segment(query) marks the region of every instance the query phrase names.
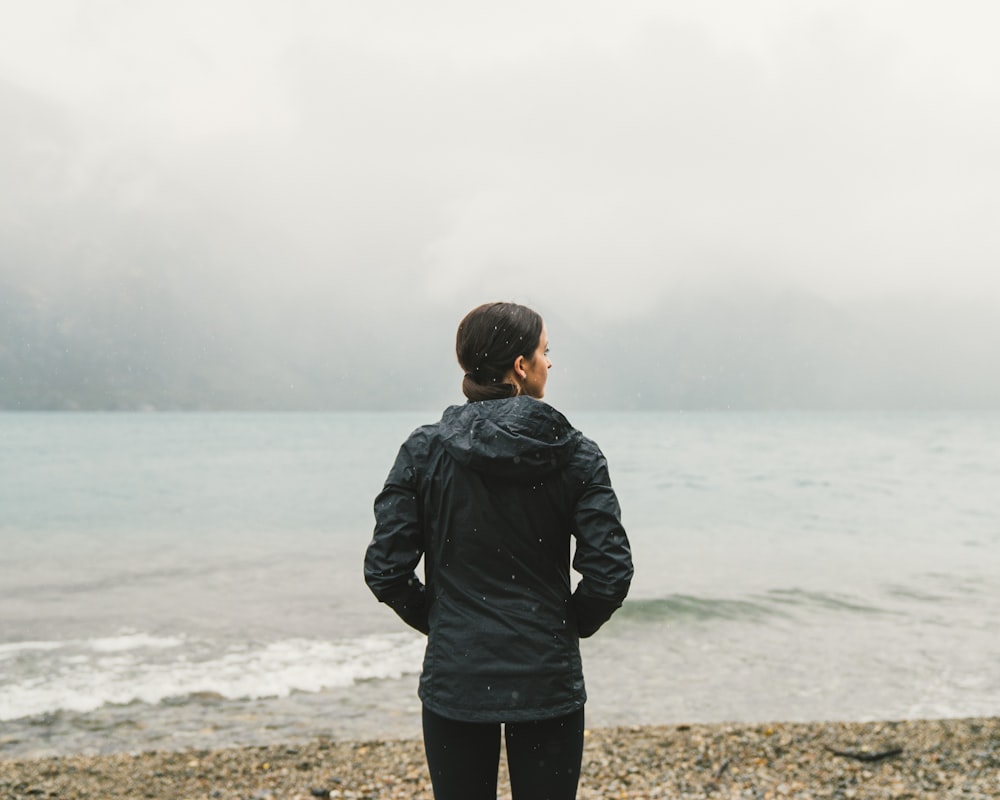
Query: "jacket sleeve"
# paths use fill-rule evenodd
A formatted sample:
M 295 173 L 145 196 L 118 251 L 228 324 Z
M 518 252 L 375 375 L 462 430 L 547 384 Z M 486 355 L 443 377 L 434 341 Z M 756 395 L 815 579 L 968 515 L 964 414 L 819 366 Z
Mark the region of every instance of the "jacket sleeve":
M 589 477 L 575 504 L 574 515 L 576 546 L 573 567 L 582 577 L 573 594 L 571 602 L 576 616 L 579 637 L 585 638 L 594 634 L 622 604 L 627 594 L 633 574 L 633 567 L 629 541 L 620 519 L 620 510 L 617 498 L 611 485 L 605 458 L 595 446 L 596 455 L 589 469 Z
M 379 601 L 387 604 L 409 625 L 426 634 L 429 629 L 425 587 L 414 572 L 423 554 L 423 540 L 417 472 L 410 441 L 402 446 L 382 490 L 375 500 L 374 509 L 376 522 L 373 537 L 366 551 L 364 569 L 366 583 Z

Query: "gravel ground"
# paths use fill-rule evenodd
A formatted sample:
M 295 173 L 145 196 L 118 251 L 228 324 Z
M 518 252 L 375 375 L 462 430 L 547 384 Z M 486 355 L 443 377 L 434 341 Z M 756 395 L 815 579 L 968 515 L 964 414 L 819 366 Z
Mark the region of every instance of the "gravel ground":
M 920 800 L 1000 798 L 1000 718 L 858 723 L 805 723 L 686 725 L 596 729 L 587 732 L 579 796 L 580 800 L 659 798 L 881 798 Z M 311 798 L 432 798 L 421 742 L 410 740 L 342 742 L 320 740 L 308 744 L 205 751 L 161 752 L 0 761 L 0 799 L 23 800 L 42 798 L 134 798 L 252 800 L 307 800 Z M 499 797 L 509 798 L 509 785 L 502 767 Z

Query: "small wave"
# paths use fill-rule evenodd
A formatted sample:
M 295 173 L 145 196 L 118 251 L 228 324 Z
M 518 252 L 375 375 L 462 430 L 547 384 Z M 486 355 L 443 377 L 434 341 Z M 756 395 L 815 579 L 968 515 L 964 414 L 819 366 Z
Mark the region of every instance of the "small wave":
M 113 569 L 91 578 L 79 578 L 72 574 L 67 575 L 65 580 L 22 584 L 0 589 L 0 596 L 20 599 L 40 597 L 60 597 L 94 595 L 131 586 L 148 586 L 156 582 L 170 583 L 181 579 L 188 580 L 200 578 L 210 579 L 218 574 L 219 566 L 212 563 L 141 568 L 130 566 L 126 569 Z M 238 562 L 227 562 L 227 568 L 252 567 L 256 562 L 251 559 L 244 559 Z
M 287 696 L 293 692 L 315 692 L 372 679 L 394 679 L 419 671 L 423 649 L 423 637 L 407 634 L 393 634 L 338 641 L 291 639 L 260 645 L 244 645 L 220 648 L 209 643 L 151 637 L 139 634 L 91 640 L 82 644 L 60 643 L 58 647 L 24 647 L 46 643 L 19 643 L 16 671 L 8 669 L 0 682 L 0 720 L 12 720 L 60 711 L 89 712 L 108 704 L 123 705 L 137 701 L 151 704 L 192 696 L 216 696 L 227 699 Z
M 0 659 L 11 657 L 20 653 L 35 651 L 46 651 L 58 649 L 64 646 L 66 642 L 50 641 L 25 641 L 10 643 L 0 644 Z
M 688 595 L 677 594 L 662 598 L 630 600 L 624 604 L 619 613 L 620 618 L 641 621 L 667 620 L 672 619 L 704 621 L 716 619 L 733 620 L 757 620 L 780 613 L 779 610 L 760 602 L 735 599 L 696 597 Z
M 46 641 L 26 641 L 0 644 L 0 660 L 34 652 L 49 652 L 59 650 L 88 650 L 107 653 L 143 649 L 165 649 L 183 645 L 184 639 L 176 637 L 158 637 L 143 633 L 124 631 L 115 636 L 81 640 L 81 639 Z
M 768 591 L 764 596 L 770 601 L 783 605 L 807 608 L 817 608 L 835 611 L 843 611 L 867 614 L 878 614 L 891 613 L 885 609 L 852 598 L 846 595 L 805 590 L 796 588 L 790 589 L 777 589 Z
M 714 620 L 760 622 L 778 618 L 791 619 L 797 616 L 797 612 L 821 611 L 871 615 L 897 613 L 846 595 L 791 588 L 787 589 L 776 589 L 742 598 L 701 597 L 681 594 L 675 594 L 664 597 L 632 600 L 627 601 L 618 613 L 618 618 L 640 622 L 649 622 L 674 620 L 680 622 L 705 622 Z
M 177 647 L 183 644 L 184 639 L 176 637 L 157 637 L 141 633 L 126 633 L 121 635 L 113 637 L 93 639 L 87 643 L 91 649 L 97 652 L 122 652 L 144 648 L 163 649 Z
M 909 601 L 916 601 L 922 603 L 928 603 L 936 605 L 941 604 L 947 600 L 945 594 L 932 592 L 900 584 L 888 584 L 884 589 L 889 596 Z

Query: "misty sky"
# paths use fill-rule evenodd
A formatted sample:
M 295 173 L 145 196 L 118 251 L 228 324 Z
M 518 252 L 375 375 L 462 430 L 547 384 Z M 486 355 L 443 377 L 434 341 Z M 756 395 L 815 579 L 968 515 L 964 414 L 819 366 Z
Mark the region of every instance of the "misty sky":
M 685 2 L 347 2 L 0 0 L 0 277 L 32 297 L 80 306 L 113 295 L 136 308 L 170 301 L 193 319 L 218 318 L 222 327 L 263 347 L 275 338 L 356 351 L 359 370 L 392 352 L 399 327 L 427 326 L 445 351 L 427 363 L 453 370 L 450 340 L 460 315 L 476 302 L 502 298 L 528 302 L 572 331 L 612 331 L 639 319 L 654 331 L 657 314 L 680 298 L 721 291 L 753 297 L 776 291 L 826 304 L 937 303 L 986 315 L 1000 310 L 1000 204 L 1000 5 L 990 2 L 740 0 Z

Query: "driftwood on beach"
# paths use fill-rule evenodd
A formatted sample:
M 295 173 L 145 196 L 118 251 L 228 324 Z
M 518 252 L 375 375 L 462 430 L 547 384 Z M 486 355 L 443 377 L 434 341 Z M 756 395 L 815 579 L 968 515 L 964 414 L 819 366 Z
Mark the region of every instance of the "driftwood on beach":
M 875 751 L 859 750 L 841 750 L 831 747 L 825 748 L 835 755 L 860 761 L 867 762 L 874 762 L 902 754 L 903 749 L 899 747 L 893 747 L 888 749 Z
M 587 732 L 579 796 L 580 800 L 685 798 L 827 798 L 839 800 L 883 798 L 914 800 L 994 800 L 1000 796 L 1000 719 L 982 719 L 855 723 L 816 723 L 693 725 L 595 729 Z M 156 798 L 203 798 L 225 800 L 311 800 L 315 798 L 400 798 L 430 800 L 432 796 L 419 740 L 348 742 L 320 740 L 289 745 L 206 751 L 158 752 L 21 760 L 0 760 L 0 796 L 1 800 Z M 509 785 L 502 769 L 500 798 L 509 798 Z

